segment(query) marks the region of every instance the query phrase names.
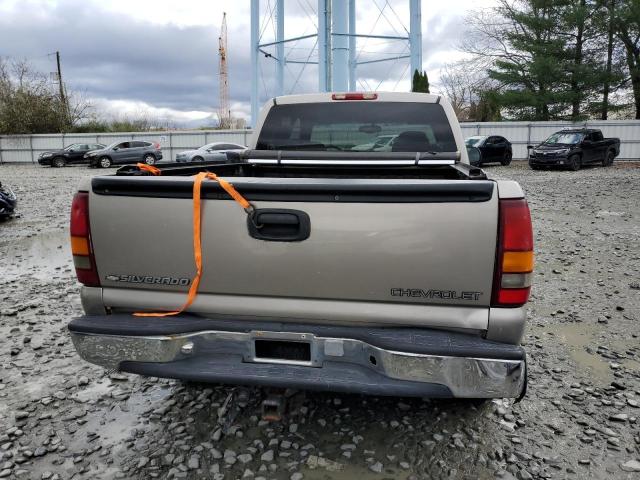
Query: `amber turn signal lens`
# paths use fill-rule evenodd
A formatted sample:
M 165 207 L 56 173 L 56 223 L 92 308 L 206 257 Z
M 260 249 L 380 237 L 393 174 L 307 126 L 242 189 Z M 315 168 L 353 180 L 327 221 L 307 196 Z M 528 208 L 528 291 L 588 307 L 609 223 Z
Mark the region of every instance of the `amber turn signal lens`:
M 502 272 L 507 273 L 521 273 L 532 272 L 534 267 L 534 255 L 533 251 L 516 252 L 508 251 L 503 253 Z
M 90 253 L 88 239 L 84 237 L 71 236 L 71 249 L 73 255 L 77 255 L 88 256 Z

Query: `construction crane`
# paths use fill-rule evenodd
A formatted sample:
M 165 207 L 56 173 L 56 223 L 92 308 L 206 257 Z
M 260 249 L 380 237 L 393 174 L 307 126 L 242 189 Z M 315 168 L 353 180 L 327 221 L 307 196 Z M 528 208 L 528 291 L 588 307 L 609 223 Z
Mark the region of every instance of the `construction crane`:
M 231 128 L 231 115 L 229 103 L 228 73 L 227 70 L 227 35 L 226 12 L 224 12 L 219 39 L 219 110 L 218 114 L 219 118 L 220 128 L 227 129 Z

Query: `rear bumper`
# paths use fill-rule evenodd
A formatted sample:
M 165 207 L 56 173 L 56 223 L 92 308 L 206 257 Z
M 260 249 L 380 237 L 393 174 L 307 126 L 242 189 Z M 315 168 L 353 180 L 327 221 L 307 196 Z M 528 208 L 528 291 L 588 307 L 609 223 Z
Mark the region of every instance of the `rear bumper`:
M 526 356 L 522 347 L 494 342 L 474 336 L 436 330 L 416 329 L 353 327 L 340 327 L 237 320 L 215 320 L 189 315 L 148 319 L 124 315 L 86 316 L 73 320 L 69 325 L 74 346 L 83 359 L 106 368 L 146 375 L 196 381 L 349 392 L 382 395 L 474 398 L 520 397 L 524 392 L 526 381 Z M 309 357 L 304 359 L 262 358 L 256 353 L 255 340 L 295 342 L 308 344 Z

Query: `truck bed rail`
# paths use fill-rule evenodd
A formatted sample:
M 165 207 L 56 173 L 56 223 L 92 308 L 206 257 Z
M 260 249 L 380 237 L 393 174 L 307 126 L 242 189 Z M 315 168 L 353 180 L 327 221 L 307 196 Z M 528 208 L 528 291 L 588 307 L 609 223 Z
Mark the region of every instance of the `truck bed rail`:
M 431 154 L 403 152 L 350 152 L 347 160 L 342 152 L 304 152 L 252 150 L 241 154 L 229 152 L 227 161 L 200 162 L 187 164 L 181 163 L 156 164 L 162 176 L 189 176 L 204 171 L 213 171 L 220 176 L 243 177 L 316 177 L 339 178 L 420 178 L 478 180 L 488 179 L 482 169 L 457 161 L 460 152 L 444 152 Z M 117 169 L 116 176 L 146 176 L 150 174 L 132 164 Z

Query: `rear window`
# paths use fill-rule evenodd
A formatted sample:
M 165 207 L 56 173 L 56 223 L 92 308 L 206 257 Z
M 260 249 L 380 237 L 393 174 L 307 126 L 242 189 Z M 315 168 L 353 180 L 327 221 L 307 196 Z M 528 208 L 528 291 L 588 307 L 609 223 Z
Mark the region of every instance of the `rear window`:
M 442 105 L 427 103 L 388 102 L 334 102 L 328 103 L 278 105 L 271 108 L 260 133 L 257 144 L 257 149 L 272 150 L 340 151 L 386 151 L 409 152 L 453 152 L 457 150 L 453 134 Z

